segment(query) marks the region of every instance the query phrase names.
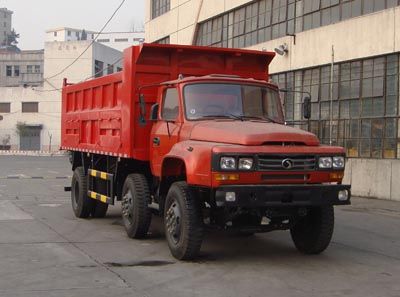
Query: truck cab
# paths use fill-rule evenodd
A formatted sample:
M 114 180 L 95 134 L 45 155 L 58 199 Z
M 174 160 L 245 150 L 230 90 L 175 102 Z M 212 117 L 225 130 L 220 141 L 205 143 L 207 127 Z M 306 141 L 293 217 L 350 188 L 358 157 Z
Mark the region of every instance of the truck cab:
M 75 216 L 83 218 L 90 216 L 99 217 L 105 216 L 108 205 L 121 200 L 123 222 L 128 236 L 139 239 L 147 235 L 152 215 L 160 215 L 164 221 L 166 238 L 173 257 L 183 260 L 195 259 L 199 254 L 204 234 L 208 229 L 217 229 L 248 236 L 258 232 L 289 230 L 295 246 L 301 253 L 318 254 L 328 248 L 334 229 L 334 206 L 350 204 L 351 186 L 342 184 L 345 167 L 345 150 L 340 147 L 322 145 L 314 134 L 286 125 L 278 86 L 268 80 L 268 65 L 273 57 L 273 53 L 239 50 L 167 45 L 144 45 L 125 51 L 124 72 L 80 84 L 65 86 L 63 93 L 63 146 L 72 152 L 72 168 L 74 172 L 71 188 L 71 199 Z M 309 118 L 310 98 L 304 98 L 303 113 L 305 118 Z M 155 60 L 160 66 L 154 66 Z
M 262 81 L 223 75 L 208 75 L 201 77 L 189 77 L 167 82 L 159 90 L 159 102 L 152 107 L 152 115 L 153 125 L 150 138 L 151 170 L 161 183 L 161 196 L 168 197 L 168 191 L 174 183 L 185 183 L 186 189 L 208 206 L 207 221 L 221 228 L 249 234 L 274 230 L 291 229 L 293 238 L 305 237 L 299 229 L 299 222 L 305 222 L 309 216 L 318 217 L 323 220 L 332 220 L 332 205 L 348 204 L 350 200 L 350 186 L 341 184 L 344 175 L 345 157 L 343 148 L 320 145 L 316 136 L 311 133 L 287 126 L 284 119 L 279 91 L 276 85 Z M 162 202 L 164 212 L 172 215 L 166 217 L 166 221 L 171 227 L 166 235 L 171 247 L 181 231 L 182 212 L 178 198 Z M 294 241 L 297 247 L 305 253 L 318 253 L 325 249 L 328 242 L 315 244 Z

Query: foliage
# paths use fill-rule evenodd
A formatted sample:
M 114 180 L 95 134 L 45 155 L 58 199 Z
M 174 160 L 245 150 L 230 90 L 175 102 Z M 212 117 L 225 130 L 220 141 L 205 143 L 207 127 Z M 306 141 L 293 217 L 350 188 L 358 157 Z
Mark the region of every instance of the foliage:
M 17 122 L 16 127 L 16 133 L 19 135 L 24 135 L 26 132 L 28 128 L 27 127 L 26 123 L 24 122 Z
M 1 142 L 3 146 L 9 145 L 10 144 L 11 136 L 8 134 L 7 134 L 2 138 Z

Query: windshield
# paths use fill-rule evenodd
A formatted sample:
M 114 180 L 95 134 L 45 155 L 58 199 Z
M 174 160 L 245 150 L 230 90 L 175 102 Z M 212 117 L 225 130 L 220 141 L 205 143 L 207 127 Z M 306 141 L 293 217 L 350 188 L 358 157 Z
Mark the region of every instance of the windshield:
M 222 117 L 238 119 L 242 120 L 247 119 L 265 120 L 269 121 L 282 123 L 284 121 L 280 103 L 278 91 L 273 89 L 261 86 L 237 84 L 219 83 L 198 83 L 185 86 L 184 91 L 186 114 L 187 119 L 194 120 L 217 117 Z

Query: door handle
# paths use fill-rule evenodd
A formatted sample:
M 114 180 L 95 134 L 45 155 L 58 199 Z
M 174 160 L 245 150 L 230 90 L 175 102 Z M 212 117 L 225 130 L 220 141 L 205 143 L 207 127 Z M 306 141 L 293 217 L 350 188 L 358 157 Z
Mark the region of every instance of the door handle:
M 160 144 L 160 138 L 158 137 L 154 137 L 153 140 L 153 145 L 155 146 L 159 146 Z

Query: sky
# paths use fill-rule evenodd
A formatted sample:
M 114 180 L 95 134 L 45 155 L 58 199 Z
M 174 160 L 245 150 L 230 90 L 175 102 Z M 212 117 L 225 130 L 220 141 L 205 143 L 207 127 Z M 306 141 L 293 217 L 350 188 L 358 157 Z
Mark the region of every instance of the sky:
M 61 27 L 69 27 L 88 30 L 99 31 L 110 17 L 122 0 L 105 0 L 101 1 L 97 0 L 0 0 L 0 8 L 5 7 L 14 12 L 12 18 L 12 26 L 20 36 L 18 47 L 24 50 L 39 49 L 44 48 L 45 30 Z M 111 32 L 132 31 L 133 28 L 143 27 L 144 17 L 144 0 L 127 0 L 103 32 Z

